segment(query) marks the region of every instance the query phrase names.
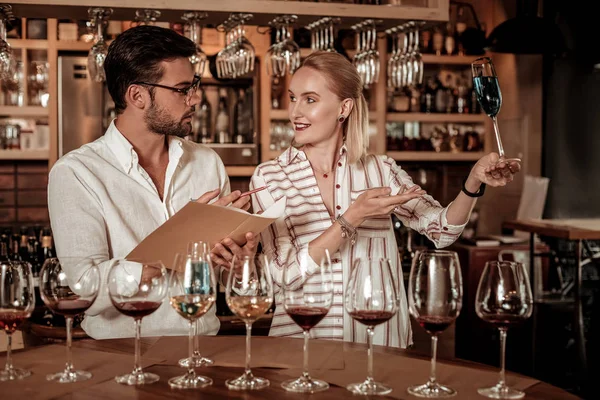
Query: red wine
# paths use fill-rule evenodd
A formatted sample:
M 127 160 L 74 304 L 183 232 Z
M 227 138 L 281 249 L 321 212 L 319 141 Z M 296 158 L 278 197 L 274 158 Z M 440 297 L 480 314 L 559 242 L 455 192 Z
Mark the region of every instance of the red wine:
M 327 314 L 329 310 L 324 307 L 313 307 L 293 306 L 286 308 L 286 313 L 290 316 L 292 320 L 304 330 L 309 330 L 320 322 Z
M 360 323 L 369 326 L 374 326 L 378 325 L 387 321 L 393 317 L 395 313 L 389 311 L 367 310 L 363 310 L 349 313 L 351 317 Z
M 445 330 L 454 321 L 454 317 L 447 317 L 427 316 L 417 317 L 417 321 L 421 327 L 422 327 L 430 334 L 436 334 Z
M 20 310 L 10 309 L 6 309 L 4 310 L 0 310 L 0 330 L 4 330 L 6 334 L 11 334 L 16 331 L 19 326 L 28 318 L 30 317 L 31 313 Z
M 142 318 L 149 315 L 155 311 L 161 306 L 162 302 L 142 301 L 135 301 L 133 302 L 128 302 L 114 303 L 115 307 L 122 313 L 126 315 L 137 319 Z
M 83 313 L 90 308 L 93 303 L 92 301 L 81 299 L 63 299 L 58 301 L 48 302 L 47 305 L 52 311 L 58 314 L 63 315 L 67 317 L 73 317 Z
M 480 315 L 481 319 L 499 328 L 508 328 L 519 324 L 527 319 L 527 317 L 523 315 L 505 314 L 489 314 L 485 315 Z

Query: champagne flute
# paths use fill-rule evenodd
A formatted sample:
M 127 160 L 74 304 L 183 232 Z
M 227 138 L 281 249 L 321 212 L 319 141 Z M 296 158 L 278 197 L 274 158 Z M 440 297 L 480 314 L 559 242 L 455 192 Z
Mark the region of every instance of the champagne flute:
M 75 370 L 72 361 L 72 350 L 71 352 L 73 318 L 89 309 L 97 298 L 101 282 L 99 270 L 92 259 L 83 257 L 76 258 L 62 257 L 60 258 L 48 258 L 44 263 L 40 273 L 40 294 L 43 301 L 52 312 L 65 317 L 67 338 L 66 344 L 67 352 L 67 359 L 64 371 L 47 375 L 47 380 L 62 383 L 68 383 L 82 381 L 90 379 L 92 375 L 90 372 Z
M 176 256 L 175 264 L 176 266 L 181 262 L 185 264 L 193 262 L 200 266 L 209 265 L 212 269 L 212 263 L 210 257 L 210 253 L 209 244 L 206 242 L 198 241 L 188 242 L 187 253 L 187 257 L 180 255 Z M 190 360 L 194 361 L 192 367 L 203 367 L 212 365 L 214 362 L 210 359 L 202 356 L 199 350 L 199 342 L 198 338 L 200 329 L 200 319 L 196 317 L 194 327 L 194 348 L 192 357 L 190 357 L 179 360 L 179 365 L 183 367 L 190 367 Z M 182 265 L 176 268 L 182 270 L 186 265 Z
M 384 258 L 359 258 L 354 263 L 353 270 L 347 285 L 345 296 L 345 309 L 353 319 L 362 324 L 367 326 L 368 354 L 368 368 L 367 379 L 361 383 L 354 383 L 347 386 L 348 390 L 355 394 L 366 395 L 382 395 L 389 394 L 393 389 L 383 384 L 373 380 L 373 338 L 375 326 L 390 320 L 396 313 L 398 309 L 397 284 L 389 260 Z
M 270 383 L 267 379 L 253 376 L 250 368 L 251 350 L 251 334 L 252 324 L 271 307 L 273 300 L 273 286 L 267 256 L 260 254 L 252 256 L 244 256 L 238 257 L 234 255 L 228 277 L 226 292 L 226 301 L 231 311 L 246 323 L 246 348 L 245 371 L 240 377 L 226 381 L 226 386 L 231 390 L 256 390 L 268 387 Z
M 10 261 L 6 258 L 0 257 L 0 329 L 6 333 L 7 337 L 7 341 L 6 362 L 4 370 L 0 371 L 0 381 L 5 381 L 22 379 L 31 375 L 31 371 L 13 367 L 11 356 L 12 335 L 25 320 L 31 316 L 35 306 L 34 289 L 33 278 L 30 264 L 26 262 L 14 261 Z
M 194 346 L 195 328 L 197 320 L 207 313 L 216 301 L 216 279 L 212 266 L 206 260 L 207 254 L 196 251 L 189 257 L 182 254 L 177 254 L 173 270 L 170 275 L 169 293 L 171 306 L 183 317 L 189 321 L 189 360 L 194 361 Z M 207 387 L 213 383 L 212 379 L 195 374 L 195 362 L 188 362 L 188 371 L 185 375 L 172 378 L 168 381 L 172 388 L 186 389 Z
M 133 373 L 115 377 L 115 380 L 119 383 L 130 385 L 138 385 L 149 384 L 159 381 L 159 375 L 143 372 L 141 365 L 140 347 L 141 327 L 142 318 L 153 313 L 160 307 L 168 289 L 166 269 L 161 261 L 149 262 L 142 262 L 131 260 L 121 259 L 115 261 L 111 267 L 108 276 L 108 282 L 109 296 L 113 305 L 123 314 L 134 318 L 136 335 L 135 340 L 135 363 Z
M 301 377 L 283 382 L 282 387 L 288 391 L 300 393 L 312 393 L 325 390 L 330 387 L 327 382 L 310 377 L 308 370 L 308 347 L 311 328 L 318 324 L 329 312 L 333 299 L 333 275 L 331 262 L 328 250 L 324 248 L 311 247 L 305 246 L 296 254 L 290 255 L 294 258 L 287 264 L 297 266 L 297 270 L 293 268 L 284 268 L 282 277 L 283 305 L 286 312 L 295 323 L 302 328 L 304 336 L 304 346 L 303 350 L 304 358 L 303 367 L 304 371 Z
M 430 378 L 426 384 L 412 386 L 407 389 L 408 393 L 417 397 L 430 398 L 442 398 L 455 396 L 457 392 L 453 389 L 438 383 L 436 379 L 436 360 L 438 335 L 454 322 L 460 312 L 462 305 L 462 278 L 458 255 L 452 251 L 435 250 L 418 252 L 413 259 L 410 275 L 408 295 L 410 313 L 415 319 L 431 336 L 432 353 Z
M 478 101 L 484 111 L 492 120 L 499 153 L 499 158 L 498 163 L 504 162 L 508 164 L 521 162 L 520 158 L 505 158 L 505 154 L 500 135 L 497 120 L 497 114 L 499 113 L 502 103 L 502 97 L 497 75 L 491 58 L 487 57 L 481 57 L 472 62 L 471 66 L 472 68 L 474 89 L 476 93 Z
M 499 382 L 495 386 L 478 389 L 478 393 L 485 397 L 497 399 L 522 399 L 526 393 L 506 386 L 505 369 L 505 355 L 507 331 L 509 327 L 524 321 L 532 315 L 532 295 L 527 272 L 522 263 L 503 261 L 493 261 L 487 263 L 481 276 L 477 291 L 475 305 L 477 315 L 483 320 L 490 323 L 498 328 L 500 332 L 501 350 L 501 362 Z

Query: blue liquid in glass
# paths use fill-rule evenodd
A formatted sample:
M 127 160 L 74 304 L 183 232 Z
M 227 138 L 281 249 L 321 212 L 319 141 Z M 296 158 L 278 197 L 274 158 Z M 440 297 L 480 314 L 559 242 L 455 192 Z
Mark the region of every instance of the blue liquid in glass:
M 499 112 L 502 102 L 502 98 L 497 77 L 484 77 L 480 76 L 478 77 L 474 77 L 474 89 L 476 93 L 478 101 L 486 114 L 490 117 L 495 117 Z

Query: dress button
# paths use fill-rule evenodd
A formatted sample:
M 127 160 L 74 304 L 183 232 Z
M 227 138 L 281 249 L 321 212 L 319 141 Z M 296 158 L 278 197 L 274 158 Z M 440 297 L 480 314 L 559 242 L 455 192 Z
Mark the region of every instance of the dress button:
M 337 204 L 336 209 L 340 210 L 342 208 L 340 207 L 342 206 L 338 205 Z
M 448 228 L 447 227 L 443 227 L 444 232 L 445 231 L 448 231 Z
M 341 186 L 338 184 L 336 184 L 336 188 L 339 189 Z
M 341 167 L 342 167 L 342 163 L 340 162 L 338 162 L 338 166 Z

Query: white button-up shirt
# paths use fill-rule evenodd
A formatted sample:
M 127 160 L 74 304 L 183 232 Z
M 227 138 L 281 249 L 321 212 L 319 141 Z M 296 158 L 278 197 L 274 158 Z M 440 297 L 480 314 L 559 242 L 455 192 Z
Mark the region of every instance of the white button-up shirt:
M 319 236 L 334 223 L 323 202 L 313 170 L 304 152 L 292 146 L 275 160 L 259 165 L 251 180 L 250 188 L 267 186 L 269 190 L 264 190 L 252 195 L 254 213 L 264 210 L 282 197 L 287 197 L 285 216 L 277 220 L 260 235 L 264 250 L 272 261 L 270 265 L 276 290 L 276 309 L 270 331 L 271 336 L 302 336 L 302 329 L 291 320 L 283 308 L 281 288 L 283 269 L 290 269 L 300 276 L 296 261 L 298 250 Z M 398 283 L 399 311 L 393 318 L 375 328 L 374 344 L 406 348 L 412 341 L 412 337 L 400 258 L 390 217 L 369 218 L 358 227 L 355 246 L 345 241 L 337 253 L 331 255 L 334 289 L 332 306 L 326 317 L 310 331 L 313 337 L 366 343 L 366 328 L 352 319 L 344 308 L 344 294 L 355 260 L 360 257 L 388 258 Z M 379 187 L 390 187 L 393 194 L 401 193 L 414 185 L 410 176 L 389 157 L 369 155 L 355 164 L 348 164 L 345 146 L 340 151 L 340 160 L 331 176 L 335 179 L 333 211 L 336 217 L 344 213 L 353 202 L 367 189 Z M 464 225 L 450 225 L 446 219 L 447 207 L 443 207 L 428 194 L 398 207 L 396 214 L 403 223 L 429 238 L 438 247 L 444 247 L 453 243 L 462 232 Z
M 49 214 L 58 256 L 71 257 L 92 256 L 99 261 L 102 283 L 99 296 L 87 313 L 81 327 L 92 337 L 98 339 L 129 337 L 135 336 L 133 319 L 123 315 L 114 308 L 110 300 L 106 283 L 110 267 L 114 259 L 123 258 L 147 236 L 183 207 L 192 199 L 196 199 L 206 192 L 219 188 L 222 196 L 230 192 L 230 186 L 223 162 L 211 148 L 172 136 L 169 137 L 169 161 L 165 178 L 163 200 L 159 197 L 158 191 L 147 172 L 139 164 L 138 157 L 129 141 L 118 131 L 113 121 L 104 136 L 69 153 L 59 159 L 50 172 L 48 191 Z M 150 315 L 143 318 L 142 336 L 187 335 L 189 327 L 188 321 L 177 314 L 166 297 L 160 308 Z M 199 321 L 202 334 L 217 334 L 220 325 L 213 308 Z

